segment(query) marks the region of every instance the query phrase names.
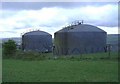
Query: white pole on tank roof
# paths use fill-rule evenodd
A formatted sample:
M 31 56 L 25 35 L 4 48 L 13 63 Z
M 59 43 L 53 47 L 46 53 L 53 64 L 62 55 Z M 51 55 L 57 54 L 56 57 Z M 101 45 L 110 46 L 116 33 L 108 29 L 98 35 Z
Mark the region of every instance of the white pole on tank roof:
M 82 23 L 83 25 L 83 21 L 82 19 Z

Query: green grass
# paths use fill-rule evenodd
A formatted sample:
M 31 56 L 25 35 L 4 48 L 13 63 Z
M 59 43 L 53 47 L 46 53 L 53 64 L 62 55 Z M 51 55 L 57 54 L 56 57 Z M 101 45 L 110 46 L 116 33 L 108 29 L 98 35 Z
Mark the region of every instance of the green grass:
M 117 82 L 118 80 L 118 64 L 117 60 L 80 60 L 60 60 L 62 59 L 56 60 L 52 60 L 54 59 L 48 60 L 49 59 L 38 61 L 28 61 L 22 60 L 8 59 L 4 59 L 3 62 L 3 82 Z
M 111 52 L 111 54 L 109 57 L 108 53 L 104 53 L 88 54 L 77 55 L 65 56 L 60 56 L 56 58 L 54 57 L 52 53 L 44 53 L 26 52 L 20 52 L 22 51 L 18 52 L 17 51 L 16 55 L 6 59 L 4 57 L 3 62 L 3 82 L 117 82 L 118 80 L 118 53 L 114 52 Z
M 2 52 L 1 43 L 0 46 L 0 84 L 2 81 Z

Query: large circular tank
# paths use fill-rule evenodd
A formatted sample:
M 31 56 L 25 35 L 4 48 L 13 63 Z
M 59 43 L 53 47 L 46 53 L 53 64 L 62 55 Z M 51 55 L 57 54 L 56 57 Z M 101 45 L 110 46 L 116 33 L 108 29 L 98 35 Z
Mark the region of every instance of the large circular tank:
M 51 52 L 52 50 L 52 35 L 49 34 L 49 33 L 42 31 L 41 31 L 37 30 L 39 31 L 34 31 L 26 33 L 23 35 L 22 36 L 22 49 L 25 51 L 31 51 L 46 52 Z
M 59 55 L 67 55 L 76 54 L 91 53 L 102 52 L 106 51 L 106 41 L 107 33 L 101 29 L 95 26 L 90 25 L 86 24 L 81 24 L 77 25 L 74 25 L 64 28 L 60 30 L 55 33 L 54 34 L 55 41 L 54 44 L 55 42 L 54 54 Z

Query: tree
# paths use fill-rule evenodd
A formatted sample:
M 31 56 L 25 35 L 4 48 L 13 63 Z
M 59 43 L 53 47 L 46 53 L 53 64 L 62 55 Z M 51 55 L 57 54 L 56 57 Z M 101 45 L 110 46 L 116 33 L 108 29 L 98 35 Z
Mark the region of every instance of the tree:
M 3 54 L 6 55 L 11 55 L 15 54 L 15 53 L 17 49 L 16 44 L 14 40 L 8 40 L 8 41 L 3 43 Z

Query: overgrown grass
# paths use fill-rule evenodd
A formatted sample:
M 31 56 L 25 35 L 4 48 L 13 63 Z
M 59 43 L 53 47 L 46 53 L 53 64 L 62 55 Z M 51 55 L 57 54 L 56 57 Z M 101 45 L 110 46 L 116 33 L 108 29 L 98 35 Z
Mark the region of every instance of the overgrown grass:
M 52 53 L 46 53 L 32 52 L 33 51 L 29 52 L 25 52 L 18 50 L 20 51 L 18 51 L 13 55 L 5 56 L 4 54 L 3 57 L 5 59 L 17 59 L 21 60 L 19 59 L 24 60 L 43 60 L 48 59 L 52 57 L 53 57 Z
M 4 59 L 3 62 L 3 82 L 117 82 L 118 80 L 118 62 L 114 60 L 99 60 L 95 61 L 87 60 L 78 61 L 66 60 L 51 60 L 33 61 L 27 61 L 11 59 Z
M 58 59 L 67 60 L 98 60 L 113 59 L 114 60 L 119 59 L 118 54 L 118 52 L 110 52 L 110 56 L 108 52 L 106 53 L 100 53 L 86 54 L 75 55 L 71 55 L 59 56 L 53 55 L 53 53 L 43 53 L 33 52 L 29 52 L 17 51 L 15 55 L 5 56 L 2 57 L 4 58 L 8 58 L 17 59 L 21 60 L 19 59 L 24 60 L 48 60 L 53 59 L 60 60 Z
M 108 60 L 106 59 L 111 60 L 109 59 L 115 60 L 119 59 L 118 52 L 112 52 L 111 51 L 110 56 L 108 52 L 106 53 L 101 53 L 87 54 L 74 55 L 62 56 L 57 57 L 59 56 L 55 56 L 59 59 L 64 59 L 62 60 L 66 59 L 77 60 Z

